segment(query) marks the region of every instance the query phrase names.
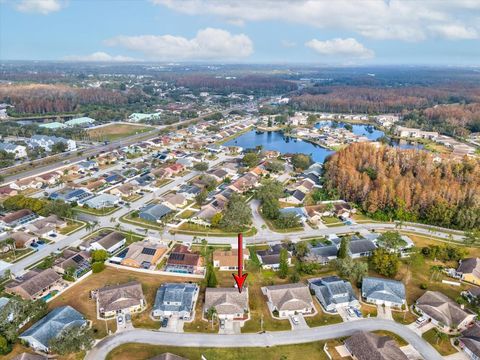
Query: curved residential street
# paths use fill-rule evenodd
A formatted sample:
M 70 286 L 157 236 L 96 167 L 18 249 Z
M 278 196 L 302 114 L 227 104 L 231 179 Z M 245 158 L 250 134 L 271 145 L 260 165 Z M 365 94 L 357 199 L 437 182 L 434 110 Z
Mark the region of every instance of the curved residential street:
M 363 330 L 368 331 L 385 330 L 399 335 L 415 348 L 427 360 L 439 360 L 444 359 L 434 348 L 418 335 L 406 326 L 389 320 L 375 319 L 364 319 L 355 321 L 294 331 L 283 331 L 260 334 L 225 335 L 194 333 L 171 333 L 139 329 L 124 331 L 101 340 L 86 356 L 85 360 L 96 360 L 105 359 L 108 353 L 115 348 L 126 343 L 143 343 L 157 345 L 192 347 L 262 347 L 305 343 L 349 336 L 356 331 Z

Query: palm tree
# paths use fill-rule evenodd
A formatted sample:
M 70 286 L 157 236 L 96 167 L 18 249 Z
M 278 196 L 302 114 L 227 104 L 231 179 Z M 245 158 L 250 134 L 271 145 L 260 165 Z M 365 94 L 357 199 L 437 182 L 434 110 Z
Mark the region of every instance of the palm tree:
M 443 342 L 448 340 L 449 338 L 450 337 L 446 334 L 436 329 L 435 330 L 435 334 L 434 336 L 436 340 L 436 342 L 437 346 L 439 342 Z
M 16 259 L 16 243 L 14 239 L 10 238 L 7 238 L 5 242 L 9 245 L 11 250 L 13 251 L 14 259 L 15 261 Z
M 214 324 L 214 320 L 217 314 L 217 311 L 214 307 L 210 307 L 207 311 L 206 316 L 208 320 L 211 320 L 212 328 L 213 329 Z

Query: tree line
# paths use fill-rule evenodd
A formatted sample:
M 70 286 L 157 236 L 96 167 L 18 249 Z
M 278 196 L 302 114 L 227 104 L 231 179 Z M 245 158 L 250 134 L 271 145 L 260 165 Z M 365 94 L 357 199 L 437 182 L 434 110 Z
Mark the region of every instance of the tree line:
M 480 162 L 476 159 L 466 158 L 460 161 L 448 160 L 436 161 L 433 155 L 425 151 L 403 150 L 385 146 L 376 147 L 367 143 L 353 144 L 331 156 L 325 163 L 325 188 L 329 191 L 335 191 L 341 198 L 359 205 L 362 210 L 375 218 L 386 220 L 421 221 L 440 226 L 463 229 L 471 229 L 480 227 Z

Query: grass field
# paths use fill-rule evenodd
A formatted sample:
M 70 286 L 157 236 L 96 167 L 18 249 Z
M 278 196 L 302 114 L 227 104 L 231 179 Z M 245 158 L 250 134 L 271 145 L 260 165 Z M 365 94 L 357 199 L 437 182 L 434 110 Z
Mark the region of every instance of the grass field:
M 92 140 L 105 141 L 112 141 L 116 140 L 141 133 L 147 132 L 153 129 L 152 127 L 124 124 L 112 124 L 105 126 L 88 130 L 86 131 Z
M 86 225 L 85 224 L 85 223 L 78 221 L 74 221 L 68 220 L 67 222 L 67 226 L 61 229 L 60 229 L 59 233 L 63 235 L 68 235 L 74 232 L 79 230 Z
M 328 358 L 323 350 L 324 342 L 315 342 L 311 343 L 297 345 L 279 346 L 264 348 L 248 348 L 248 347 L 224 349 L 220 348 L 198 348 L 176 347 L 158 346 L 143 344 L 125 344 L 111 351 L 106 358 L 108 360 L 146 360 L 161 354 L 168 352 L 193 360 L 200 360 L 202 355 L 209 360 L 250 360 L 254 359 L 271 360 L 292 360 L 297 359 L 300 353 L 303 359 L 314 360 L 327 360 Z
M 457 352 L 457 351 L 452 345 L 450 342 L 450 338 L 446 339 L 439 339 L 436 335 L 438 331 L 436 328 L 433 328 L 422 334 L 422 338 L 423 338 L 428 342 L 443 356 L 445 356 L 453 354 Z
M 125 283 L 131 281 L 141 281 L 148 308 L 143 313 L 132 315 L 132 322 L 136 327 L 143 323 L 142 327 L 158 328 L 158 324 L 149 318 L 148 314 L 151 310 L 156 292 L 158 288 L 162 283 L 171 282 L 182 282 L 193 281 L 189 278 L 176 277 L 148 274 L 107 267 L 104 271 L 90 276 L 53 300 L 48 304 L 50 309 L 60 306 L 69 305 L 85 315 L 87 319 L 92 320 L 95 333 L 97 338 L 104 338 L 107 334 L 106 325 L 110 330 L 115 330 L 115 320 L 110 320 L 105 325 L 105 321 L 97 319 L 95 301 L 89 299 L 89 291 L 109 285 Z

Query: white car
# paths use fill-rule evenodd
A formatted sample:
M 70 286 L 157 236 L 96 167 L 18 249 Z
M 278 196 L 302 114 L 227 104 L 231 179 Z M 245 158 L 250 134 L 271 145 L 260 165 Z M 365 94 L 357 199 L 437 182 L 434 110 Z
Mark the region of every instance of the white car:
M 298 317 L 294 316 L 292 316 L 292 319 L 291 317 L 293 324 L 297 325 L 299 324 L 299 320 Z
M 123 317 L 122 316 L 118 316 L 117 319 L 118 324 L 121 325 L 122 325 L 123 321 Z
M 416 320 L 416 324 L 420 327 L 421 326 L 427 322 L 427 319 L 425 317 L 421 317 Z

